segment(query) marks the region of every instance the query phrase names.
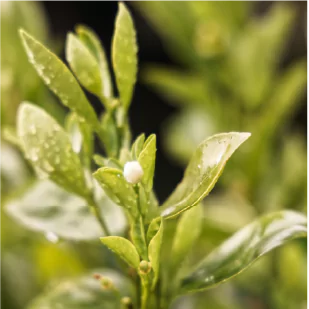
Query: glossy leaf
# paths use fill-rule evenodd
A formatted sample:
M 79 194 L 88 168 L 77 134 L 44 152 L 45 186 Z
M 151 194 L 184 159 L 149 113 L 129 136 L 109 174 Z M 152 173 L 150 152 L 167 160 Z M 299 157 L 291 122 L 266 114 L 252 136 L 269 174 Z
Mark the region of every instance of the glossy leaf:
M 152 188 L 153 184 L 153 180 L 155 168 L 156 148 L 156 135 L 152 134 L 147 139 L 144 144 L 143 148 L 138 157 L 138 160 L 143 169 L 144 174 L 142 180 L 142 182 L 145 186 L 145 191 L 150 192 Z
M 163 235 L 164 226 L 163 222 L 163 218 L 161 218 L 161 223 L 160 221 L 159 227 L 157 231 L 150 241 L 148 248 L 148 253 L 152 268 L 154 273 L 154 277 L 152 283 L 152 288 L 154 288 L 159 276 L 160 263 L 160 259 L 161 247 Z
M 102 230 L 95 217 L 91 212 L 85 201 L 79 197 L 71 194 L 48 180 L 36 182 L 23 193 L 8 201 L 5 206 L 8 213 L 19 222 L 27 228 L 31 230 L 43 233 L 47 236 L 51 236 L 56 240 L 59 238 L 73 240 L 97 240 L 102 234 Z M 98 204 L 104 217 L 106 218 L 108 227 L 113 234 L 122 234 L 126 226 L 126 220 L 120 208 L 118 207 L 105 196 L 101 196 Z
M 98 126 L 98 121 L 94 110 L 86 98 L 78 83 L 71 72 L 59 58 L 31 36 L 21 29 L 20 35 L 29 59 L 32 64 L 39 75 L 45 83 L 60 99 L 64 105 L 68 107 L 77 114 L 80 118 L 84 119 L 96 129 Z
M 201 143 L 192 157 L 185 171 L 184 177 L 175 190 L 163 205 L 162 207 L 161 216 L 169 218 L 174 216 L 194 206 L 204 198 L 212 189 L 220 176 L 227 161 L 234 152 L 250 135 L 250 133 L 243 133 L 231 132 L 214 135 Z
M 104 167 L 97 170 L 94 174 L 94 176 L 97 180 L 106 193 L 114 202 L 128 210 L 128 211 L 133 217 L 137 217 L 138 213 L 136 194 L 131 184 L 126 181 L 123 175 L 121 170 L 116 169 L 114 168 Z
M 140 259 L 137 251 L 133 244 L 128 240 L 124 238 L 115 236 L 110 236 L 108 237 L 102 237 L 100 238 L 101 242 L 120 257 L 132 267 L 136 269 L 138 269 L 140 261 Z
M 131 154 L 133 159 L 136 160 L 138 159 L 139 155 L 141 152 L 142 151 L 145 140 L 145 135 L 144 133 L 140 135 L 139 135 L 134 142 L 132 146 Z
M 173 267 L 177 268 L 181 262 L 185 259 L 193 245 L 194 245 L 200 234 L 202 229 L 203 215 L 203 210 L 202 205 L 198 205 L 185 212 L 181 217 L 177 225 L 176 231 L 174 237 L 173 245 L 171 254 L 173 257 L 172 263 Z
M 31 162 L 35 168 L 55 182 L 66 189 L 87 198 L 89 194 L 84 177 L 81 163 L 76 153 L 73 152 L 68 134 L 64 130 L 53 118 L 40 108 L 28 103 L 23 103 L 18 110 L 17 125 L 17 131 L 22 148 L 26 156 Z
M 105 52 L 101 44 L 100 40 L 92 29 L 83 25 L 78 25 L 76 31 L 81 41 L 83 41 L 87 46 L 92 53 L 96 58 L 99 64 L 103 91 L 103 96 L 107 98 L 113 97 L 113 91 L 111 79 L 108 64 L 106 57 Z
M 109 290 L 103 290 L 99 282 L 93 278 L 93 274 L 99 274 L 104 277 L 110 278 L 118 289 L 125 295 L 131 292 L 132 288 L 127 279 L 116 272 L 108 269 L 104 269 L 100 270 L 96 270 L 83 276 L 71 279 L 61 281 L 60 283 L 53 285 L 47 289 L 45 293 L 36 298 L 26 309 L 53 309 L 57 308 L 76 309 L 120 309 L 119 299 L 115 298 L 115 294 L 110 292 Z
M 79 81 L 87 90 L 99 96 L 100 97 L 102 93 L 102 84 L 99 65 L 96 59 L 86 46 L 84 45 L 82 41 L 73 34 L 69 33 L 67 37 L 66 48 L 66 58 L 69 63 L 72 70 Z
M 206 289 L 223 282 L 245 270 L 249 266 L 257 259 L 272 250 L 282 245 L 291 240 L 301 237 L 306 237 L 307 231 L 307 222 L 306 218 L 303 214 L 287 210 L 268 214 L 263 216 L 242 229 L 216 249 L 197 266 L 196 270 L 182 280 L 181 284 L 180 293 L 194 292 L 199 290 Z
M 112 46 L 112 61 L 121 102 L 125 109 L 128 109 L 132 97 L 134 85 L 136 81 L 137 67 L 137 47 L 135 30 L 131 16 L 127 9 L 123 3 L 119 3 L 119 10 L 116 18 L 115 29 Z

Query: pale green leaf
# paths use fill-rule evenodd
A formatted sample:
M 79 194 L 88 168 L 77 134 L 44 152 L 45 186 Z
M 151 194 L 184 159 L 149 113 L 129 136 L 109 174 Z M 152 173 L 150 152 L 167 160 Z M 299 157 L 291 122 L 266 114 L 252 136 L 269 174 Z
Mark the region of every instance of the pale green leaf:
M 185 212 L 181 217 L 177 225 L 172 248 L 171 256 L 173 256 L 173 260 L 172 263 L 173 267 L 177 268 L 181 262 L 185 259 L 193 245 L 194 245 L 200 234 L 202 229 L 203 215 L 203 210 L 202 205 L 198 205 Z
M 47 236 L 52 236 L 55 241 L 59 238 L 82 241 L 98 239 L 102 234 L 102 230 L 95 217 L 83 199 L 64 190 L 49 180 L 45 180 L 36 182 L 19 195 L 8 201 L 5 205 L 6 210 L 10 215 L 27 228 L 31 230 L 43 233 Z M 98 202 L 100 210 L 106 219 L 108 227 L 113 234 L 122 234 L 126 226 L 126 220 L 120 208 L 118 207 L 105 196 L 102 196 Z
M 67 37 L 66 46 L 66 58 L 72 70 L 79 81 L 87 90 L 95 94 L 100 97 L 102 94 L 102 84 L 99 65 L 96 59 L 82 41 L 73 34 L 69 33 Z
M 307 233 L 307 221 L 305 216 L 300 213 L 286 210 L 268 214 L 263 216 L 242 229 L 216 249 L 201 262 L 192 273 L 184 278 L 181 284 L 180 293 L 184 293 L 197 291 L 209 288 L 215 285 L 222 283 L 243 271 L 257 259 L 272 250 L 282 245 L 291 240 L 301 237 L 306 237 Z
M 109 278 L 120 291 L 123 296 L 132 294 L 132 287 L 129 281 L 118 273 L 110 269 L 98 269 L 88 273 L 80 277 L 64 280 L 51 286 L 42 294 L 31 302 L 27 309 L 53 309 L 57 308 L 76 309 L 119 309 L 119 299 L 115 298 L 115 294 L 108 290 L 103 290 L 98 280 L 93 278 L 93 274 L 98 274 L 105 278 Z
M 107 153 L 110 157 L 116 157 L 117 154 L 119 149 L 119 141 L 117 129 L 115 122 L 111 113 L 107 112 L 105 112 L 102 117 L 101 122 L 101 135 L 103 143 Z
M 138 159 L 139 155 L 141 152 L 142 151 L 145 140 L 145 135 L 144 133 L 140 135 L 139 135 L 134 142 L 132 146 L 131 153 L 133 159 L 136 160 Z
M 156 148 L 156 135 L 152 134 L 147 139 L 144 144 L 143 148 L 138 157 L 138 161 L 142 167 L 143 169 L 144 174 L 142 180 L 142 182 L 145 186 L 145 191 L 150 192 L 152 188 L 153 184 L 153 180 L 155 168 Z
M 164 225 L 163 217 L 161 220 L 159 227 L 157 231 L 150 241 L 148 248 L 148 253 L 152 268 L 154 273 L 154 277 L 152 283 L 152 288 L 154 288 L 159 276 L 160 262 L 161 247 L 163 235 Z
M 17 132 L 22 148 L 25 153 L 26 157 L 30 160 L 34 167 L 44 174 L 59 185 L 70 191 L 88 198 L 90 193 L 87 188 L 81 163 L 77 155 L 72 149 L 69 137 L 62 127 L 49 115 L 45 111 L 40 108 L 28 103 L 22 103 L 18 111 L 17 124 Z
M 132 19 L 127 9 L 123 3 L 119 3 L 119 10 L 116 18 L 115 29 L 112 46 L 112 54 L 113 66 L 121 102 L 127 111 L 130 104 L 133 92 L 134 85 L 136 81 L 137 67 L 137 50 L 136 35 Z
M 140 259 L 137 251 L 133 244 L 128 240 L 124 238 L 115 236 L 109 236 L 107 237 L 102 237 L 100 238 L 101 242 L 120 257 L 132 267 L 136 269 L 138 269 L 140 261 Z
M 161 215 L 164 217 L 172 217 L 198 204 L 212 189 L 220 176 L 227 161 L 234 152 L 250 135 L 250 133 L 243 133 L 231 132 L 214 135 L 201 143 L 192 157 L 186 169 L 184 176 L 182 180 L 175 190 L 163 205 L 161 209 Z
M 107 98 L 113 98 L 113 89 L 109 69 L 108 64 L 103 46 L 101 44 L 100 40 L 92 29 L 83 25 L 77 26 L 76 31 L 81 41 L 83 41 L 92 53 L 96 58 L 99 64 L 103 91 L 103 96 Z
M 195 74 L 185 72 L 171 68 L 165 67 L 161 67 L 157 65 L 147 67 L 143 72 L 143 78 L 145 82 L 174 104 L 190 105 L 194 104 L 199 105 L 204 105 L 209 99 L 209 93 L 207 81 L 197 74 L 193 75 Z
M 106 193 L 114 202 L 128 210 L 128 211 L 133 217 L 137 217 L 138 213 L 137 201 L 137 197 L 135 192 L 133 186 L 126 181 L 121 170 L 107 167 L 104 167 L 99 169 L 93 174 L 99 183 Z
M 64 105 L 68 107 L 77 114 L 80 118 L 84 119 L 95 128 L 98 128 L 98 121 L 94 110 L 86 98 L 78 83 L 71 72 L 59 58 L 31 36 L 21 29 L 20 35 L 29 59 L 32 64 L 39 75 L 45 83 L 60 99 Z
M 133 242 L 139 254 L 143 260 L 147 260 L 148 258 L 147 251 L 147 247 L 145 235 L 145 231 L 144 224 L 143 220 L 141 216 L 136 217 L 138 218 L 129 218 L 130 222 L 130 227 L 131 227 L 130 231 L 130 235 Z

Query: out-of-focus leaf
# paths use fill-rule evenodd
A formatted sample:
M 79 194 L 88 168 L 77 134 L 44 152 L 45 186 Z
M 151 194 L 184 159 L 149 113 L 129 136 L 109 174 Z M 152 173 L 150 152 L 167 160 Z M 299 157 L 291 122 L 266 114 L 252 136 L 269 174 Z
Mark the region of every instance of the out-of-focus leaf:
M 250 135 L 250 133 L 243 133 L 231 132 L 214 135 L 201 143 L 192 157 L 186 169 L 184 176 L 182 180 L 175 190 L 163 205 L 161 212 L 161 216 L 169 218 L 174 216 L 196 205 L 211 191 L 223 170 L 226 162 L 234 152 Z
M 16 133 L 16 129 L 14 127 L 8 126 L 3 126 L 2 131 L 2 138 L 11 144 L 15 146 L 20 147 L 20 144 L 19 139 Z
M 167 121 L 164 128 L 165 132 L 164 141 L 164 146 L 177 161 L 182 164 L 187 164 L 198 145 L 204 140 L 205 136 L 211 136 L 217 132 L 217 127 L 214 122 L 215 118 L 206 113 L 204 109 L 196 109 L 192 107 L 191 108 L 187 107 L 178 114 L 175 115 Z
M 144 70 L 143 75 L 143 79 L 147 84 L 155 89 L 173 103 L 176 104 L 182 104 L 186 105 L 190 104 L 204 104 L 209 98 L 209 92 L 206 85 L 204 80 L 197 74 L 196 75 L 165 67 L 160 67 L 157 65 L 155 66 L 150 66 Z
M 257 120 L 256 127 L 257 125 L 257 130 L 265 132 L 269 134 L 273 134 L 279 124 L 284 123 L 285 118 L 291 115 L 291 113 L 297 106 L 296 102 L 300 102 L 300 98 L 305 94 L 305 86 L 307 82 L 307 69 L 305 61 L 299 61 L 287 69 L 281 77 L 278 82 L 278 83 L 274 89 L 270 99 L 268 103 L 264 108 L 263 112 Z
M 285 4 L 279 3 L 274 5 L 267 15 L 263 18 L 253 20 L 251 24 L 245 29 L 242 35 L 235 43 L 229 55 L 230 59 L 229 66 L 230 64 L 231 74 L 228 74 L 231 89 L 236 90 L 249 108 L 253 108 L 265 101 L 265 95 L 273 86 L 272 82 L 275 76 L 275 70 L 280 58 L 281 53 L 284 49 L 284 45 L 289 30 L 295 14 L 292 8 Z
M 55 241 L 59 238 L 75 240 L 91 240 L 98 239 L 102 234 L 102 230 L 95 217 L 91 212 L 85 201 L 76 195 L 73 195 L 62 189 L 50 181 L 46 180 L 35 183 L 22 194 L 8 201 L 6 205 L 6 210 L 9 214 L 23 225 L 28 228 L 35 231 L 41 232 Z M 103 216 L 106 218 L 108 227 L 113 234 L 119 234 L 123 232 L 125 227 L 125 218 L 120 208 L 113 203 L 105 196 L 99 200 L 99 206 Z
M 67 37 L 66 46 L 66 58 L 69 63 L 72 70 L 79 81 L 87 90 L 95 94 L 100 97 L 102 94 L 102 84 L 99 65 L 96 59 L 87 47 L 83 43 L 80 39 L 70 32 Z
M 112 46 L 112 55 L 113 65 L 118 89 L 120 96 L 121 102 L 127 111 L 130 104 L 136 79 L 137 69 L 137 48 L 135 28 L 129 12 L 123 3 L 119 3 L 119 10 L 116 18 L 115 29 Z
M 116 169 L 114 168 L 104 167 L 97 170 L 94 174 L 94 176 L 98 181 L 100 185 L 106 193 L 114 202 L 128 210 L 129 213 L 134 217 L 138 217 L 138 211 L 136 195 L 132 185 L 127 182 L 124 177 L 121 170 Z
M 31 36 L 21 29 L 20 34 L 21 38 L 28 56 L 29 61 L 31 62 L 39 75 L 45 83 L 60 99 L 62 103 L 73 111 L 81 118 L 86 120 L 94 128 L 98 128 L 98 120 L 94 111 L 73 75 L 59 58 Z
M 142 167 L 144 173 L 142 178 L 142 182 L 145 186 L 145 191 L 150 192 L 152 188 L 153 184 L 153 180 L 155 167 L 156 149 L 156 135 L 152 134 L 147 139 L 144 144 L 143 148 L 138 157 L 138 161 Z
M 76 153 L 73 152 L 68 134 L 64 130 L 53 118 L 40 108 L 28 103 L 23 103 L 19 108 L 17 120 L 17 131 L 21 146 L 26 156 L 31 162 L 34 167 L 59 185 L 72 192 L 85 197 L 89 197 L 89 191 L 87 188 L 81 163 Z
M 100 40 L 92 29 L 83 25 L 77 25 L 76 31 L 81 41 L 82 41 L 87 45 L 89 49 L 96 58 L 99 64 L 103 91 L 103 96 L 110 99 L 113 95 L 113 90 L 108 64 L 106 57 L 105 52 L 101 44 Z
M 1 188 L 2 200 L 3 203 L 6 195 L 12 192 L 25 183 L 30 175 L 28 170 L 24 162 L 22 155 L 18 152 L 16 148 L 2 140 L 1 145 L 0 165 L 1 171 L 1 180 L 2 184 Z
M 138 253 L 136 249 L 132 243 L 128 240 L 124 238 L 115 236 L 109 236 L 107 237 L 102 237 L 100 238 L 101 242 L 120 257 L 132 267 L 136 269 L 138 269 L 140 260 Z
M 184 293 L 196 291 L 209 288 L 217 284 L 222 283 L 241 272 L 257 259 L 268 252 L 284 244 L 290 240 L 301 237 L 306 237 L 307 232 L 307 222 L 306 218 L 303 214 L 292 211 L 281 211 L 265 215 L 238 232 L 216 249 L 204 260 L 200 264 L 192 273 L 184 278 L 181 284 L 180 293 Z
M 173 256 L 172 263 L 172 267 L 178 268 L 181 262 L 185 259 L 193 245 L 194 245 L 200 234 L 202 229 L 203 215 L 203 210 L 202 205 L 197 205 L 183 214 L 178 223 L 174 238 L 171 256 Z
M 164 227 L 163 218 L 161 218 L 161 220 L 159 224 L 158 229 L 155 234 L 152 238 L 149 243 L 148 250 L 149 259 L 154 273 L 154 277 L 152 283 L 152 288 L 154 288 L 159 276 L 160 262 L 160 256 L 162 240 Z
M 118 289 L 125 295 L 128 295 L 132 289 L 127 279 L 121 276 L 113 270 L 101 270 L 95 271 L 81 277 L 65 280 L 57 284 L 55 284 L 44 293 L 33 301 L 26 309 L 43 309 L 41 308 L 50 309 L 60 308 L 73 309 L 101 309 L 102 307 L 106 309 L 120 309 L 120 303 L 119 298 L 115 298 L 115 294 L 101 288 L 100 284 L 97 280 L 93 278 L 93 274 L 99 274 L 104 277 L 110 278 Z

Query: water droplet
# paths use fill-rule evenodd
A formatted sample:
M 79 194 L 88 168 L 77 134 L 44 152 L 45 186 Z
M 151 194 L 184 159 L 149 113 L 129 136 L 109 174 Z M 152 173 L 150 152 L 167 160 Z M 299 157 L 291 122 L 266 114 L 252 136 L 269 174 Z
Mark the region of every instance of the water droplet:
M 200 163 L 198 166 L 199 170 L 201 167 Z

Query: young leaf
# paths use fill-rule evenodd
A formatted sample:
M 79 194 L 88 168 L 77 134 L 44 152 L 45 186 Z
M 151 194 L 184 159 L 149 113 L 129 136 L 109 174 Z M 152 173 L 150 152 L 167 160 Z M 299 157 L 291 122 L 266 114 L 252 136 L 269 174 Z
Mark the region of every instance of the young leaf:
M 172 194 L 162 206 L 161 216 L 168 218 L 172 217 L 198 204 L 212 189 L 220 176 L 227 161 L 234 152 L 250 135 L 250 133 L 243 133 L 231 132 L 214 135 L 201 143 L 192 157 L 186 169 L 183 179 Z
M 119 146 L 118 135 L 117 128 L 110 112 L 105 112 L 103 115 L 101 122 L 101 128 L 102 126 L 101 134 L 104 145 L 106 151 L 110 157 L 114 157 L 117 155 Z
M 83 173 L 83 169 L 77 154 L 73 152 L 68 134 L 64 130 L 50 115 L 40 108 L 28 103 L 22 103 L 18 110 L 17 125 L 17 131 L 22 148 L 26 156 L 37 169 L 47 175 L 52 180 L 67 190 L 89 198 L 89 191 L 87 188 Z
M 45 180 L 36 182 L 24 192 L 15 198 L 8 201 L 5 206 L 6 211 L 9 214 L 28 229 L 49 235 L 52 234 L 56 238 L 67 239 L 77 241 L 86 241 L 98 239 L 102 234 L 102 230 L 96 219 L 83 199 L 64 190 L 49 180 Z M 118 207 L 105 196 L 102 196 L 99 202 L 101 211 L 108 220 L 108 226 L 113 234 L 118 234 L 123 233 L 126 226 L 126 221 L 121 209 Z
M 121 170 L 116 169 L 114 168 L 104 167 L 97 170 L 93 175 L 97 179 L 99 183 L 106 193 L 114 202 L 123 207 L 127 209 L 130 214 L 134 217 L 138 217 L 138 211 L 136 194 L 132 186 L 125 180 Z
M 222 283 L 243 271 L 261 256 L 293 239 L 301 237 L 306 237 L 307 232 L 307 222 L 306 218 L 303 214 L 293 211 L 286 210 L 265 215 L 242 229 L 216 249 L 203 261 L 199 265 L 196 270 L 182 280 L 180 293 L 184 293 L 197 291 L 209 288 L 215 285 Z
M 100 238 L 101 242 L 120 257 L 132 267 L 136 269 L 138 269 L 140 261 L 140 259 L 137 251 L 133 244 L 128 240 L 124 238 L 115 236 L 110 236 L 108 237 L 102 237 Z
M 149 259 L 151 263 L 154 274 L 154 277 L 152 283 L 152 288 L 154 288 L 159 276 L 160 260 L 161 247 L 163 234 L 163 218 L 161 218 L 161 223 L 160 221 L 159 227 L 155 235 L 151 239 L 148 247 L 148 251 Z
M 144 174 L 142 180 L 142 181 L 145 186 L 145 191 L 150 192 L 152 188 L 153 184 L 153 180 L 155 167 L 156 149 L 156 135 L 153 134 L 149 136 L 145 142 L 142 150 L 138 157 L 138 160 L 141 165 L 143 169 Z
M 147 247 L 145 236 L 145 233 L 143 221 L 141 216 L 140 216 L 136 218 L 130 218 L 129 217 L 131 230 L 130 231 L 131 238 L 139 254 L 143 260 L 148 260 Z
M 108 64 L 104 50 L 99 39 L 93 30 L 83 25 L 78 25 L 76 31 L 80 39 L 89 49 L 96 58 L 99 64 L 103 91 L 103 96 L 107 98 L 113 97 L 113 90 Z
M 192 247 L 199 236 L 202 228 L 202 220 L 203 214 L 202 210 L 202 205 L 197 205 L 183 214 L 178 223 L 174 238 L 171 256 L 173 257 L 172 261 L 173 267 L 177 268 L 184 259 Z
M 66 58 L 69 63 L 72 70 L 79 81 L 87 90 L 95 94 L 100 97 L 102 94 L 102 86 L 101 75 L 99 65 L 96 59 L 85 45 L 73 34 L 69 33 L 67 38 L 66 47 Z
M 133 159 L 136 160 L 138 159 L 139 155 L 141 152 L 142 151 L 145 140 L 145 135 L 144 133 L 140 135 L 139 135 L 134 142 L 132 146 L 131 153 Z
M 132 97 L 134 85 L 136 81 L 137 67 L 137 47 L 135 30 L 131 16 L 127 9 L 123 3 L 119 3 L 119 10 L 116 18 L 115 29 L 112 46 L 112 60 L 118 89 L 122 105 L 124 106 L 127 111 Z
M 45 83 L 60 99 L 64 105 L 68 107 L 77 114 L 80 118 L 84 119 L 95 128 L 98 128 L 98 121 L 95 113 L 92 107 L 86 98 L 78 83 L 72 74 L 62 61 L 59 58 L 31 36 L 21 29 L 20 34 L 21 38 L 28 56 L 29 61 L 31 62 L 39 75 Z

